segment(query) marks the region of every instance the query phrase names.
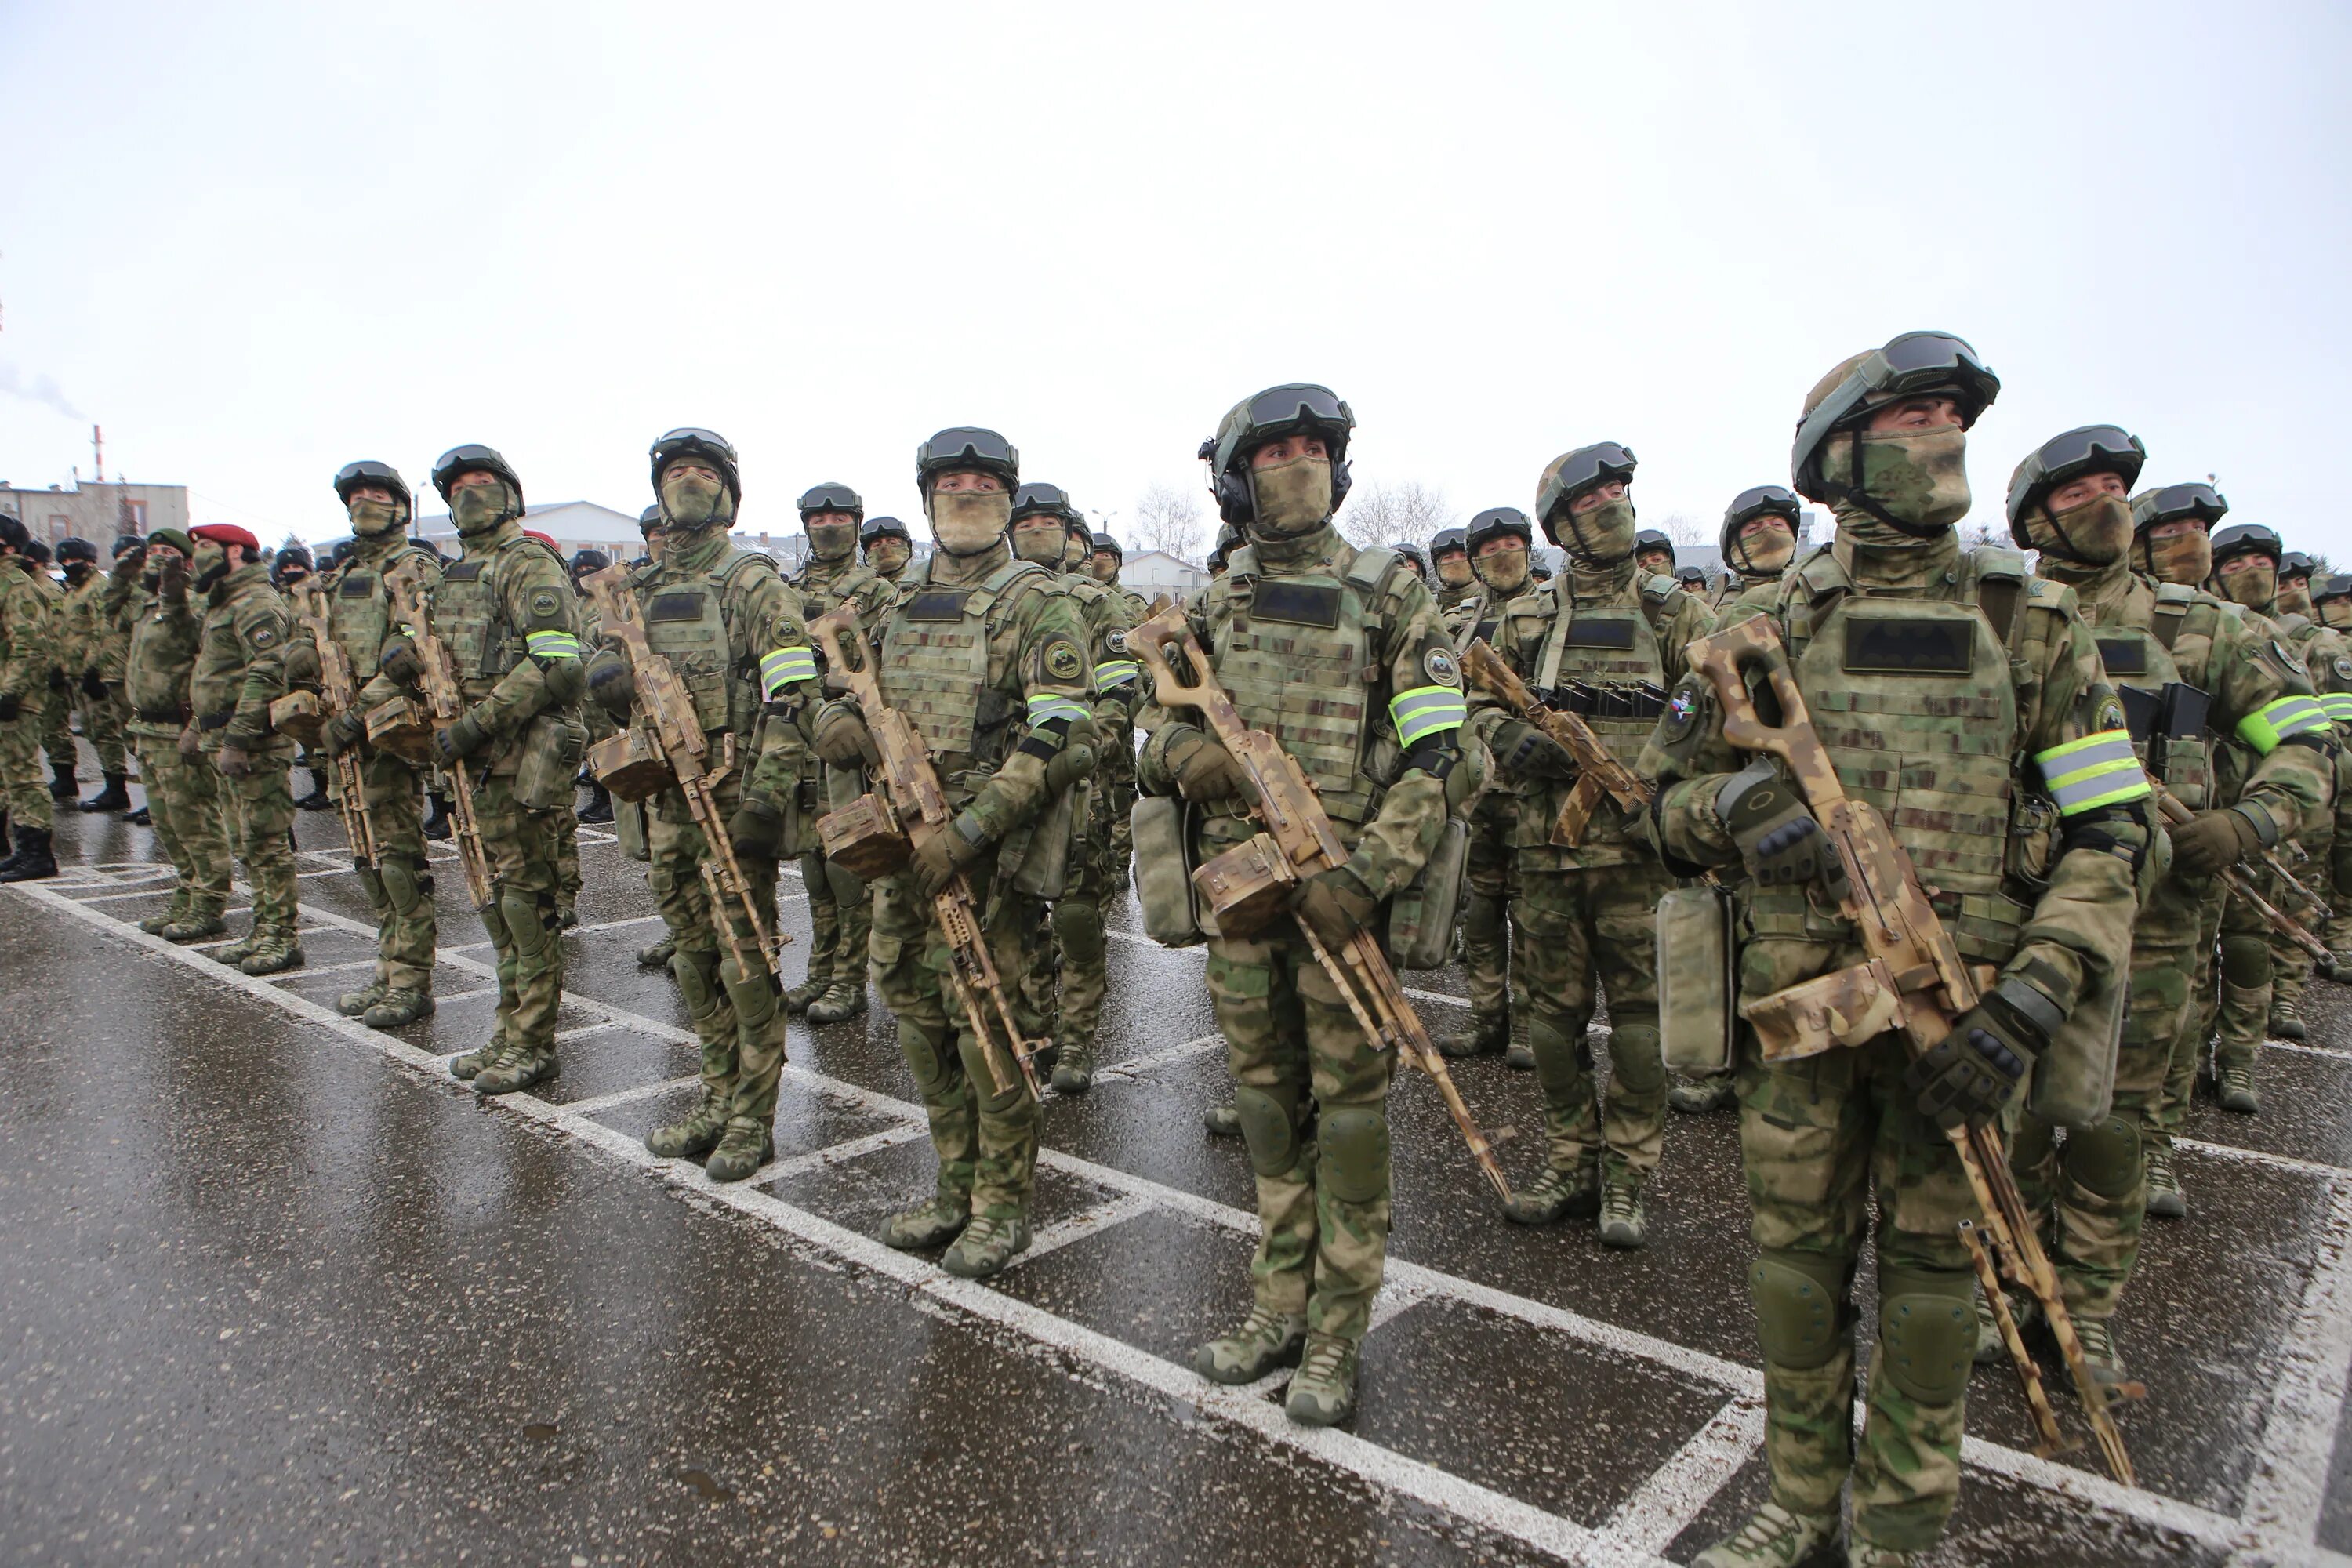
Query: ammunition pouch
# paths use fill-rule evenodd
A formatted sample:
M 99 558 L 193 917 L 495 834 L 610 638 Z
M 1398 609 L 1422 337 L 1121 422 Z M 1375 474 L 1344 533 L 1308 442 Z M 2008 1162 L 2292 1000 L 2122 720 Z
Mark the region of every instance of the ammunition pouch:
M 299 689 L 289 691 L 271 703 L 268 710 L 269 729 L 290 737 L 305 747 L 315 746 L 320 741 L 323 726 L 319 700 L 315 693 Z
M 1198 945 L 1204 938 L 1197 889 L 1193 880 L 1192 830 L 1197 809 L 1175 795 L 1139 797 L 1130 814 L 1135 879 L 1146 934 L 1160 944 L 1172 947 Z
M 1009 887 L 1017 893 L 1048 900 L 1060 899 L 1066 889 L 1075 858 L 1084 851 L 1083 834 L 1092 797 L 1092 781 L 1083 779 L 1055 794 L 1037 817 L 1008 833 L 999 853 L 998 873 L 1009 878 Z
M 625 857 L 641 863 L 650 862 L 646 808 L 641 802 L 615 801 L 614 807 L 614 826 L 616 837 Z
M 889 877 L 906 868 L 912 859 L 911 841 L 888 802 L 877 794 L 866 794 L 819 819 L 815 827 L 824 856 L 868 883 Z
M 522 729 L 513 787 L 515 801 L 527 810 L 542 811 L 571 805 L 576 796 L 578 776 L 586 742 L 584 723 L 567 713 L 547 710 L 534 716 Z
M 2051 1036 L 2050 1044 L 2033 1061 L 2024 1096 L 2025 1110 L 2044 1121 L 2073 1129 L 2090 1128 L 2108 1118 L 2128 989 L 2128 973 L 2121 973 L 2084 994 Z
M 1388 944 L 1396 968 L 1423 970 L 1440 968 L 1450 961 L 1454 931 L 1465 885 L 1470 835 L 1467 823 L 1461 816 L 1450 816 L 1444 822 L 1436 843 L 1412 880 L 1391 900 L 1388 922 Z
M 651 799 L 676 783 L 676 774 L 647 731 L 633 725 L 587 747 L 585 755 L 591 773 L 617 800 L 633 803 Z
M 1656 965 L 1663 1056 L 1668 1068 L 1700 1077 L 1725 1071 L 1734 1066 L 1737 993 L 1733 904 L 1728 893 L 1710 884 L 1674 889 L 1661 899 L 1656 910 Z

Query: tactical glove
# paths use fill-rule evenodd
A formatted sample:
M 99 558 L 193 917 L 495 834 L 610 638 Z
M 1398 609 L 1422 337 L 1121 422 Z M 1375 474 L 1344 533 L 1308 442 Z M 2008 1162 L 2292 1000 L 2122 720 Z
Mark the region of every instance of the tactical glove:
M 1517 719 L 1506 721 L 1496 730 L 1492 748 L 1497 765 L 1505 772 L 1518 775 L 1559 779 L 1571 777 L 1577 769 L 1572 753 L 1534 724 Z
M 1343 866 L 1328 868 L 1303 881 L 1290 895 L 1289 906 L 1296 919 L 1311 930 L 1328 950 L 1335 950 L 1363 928 L 1377 911 L 1378 902 L 1352 872 Z
M 21 710 L 21 700 L 16 693 L 0 693 L 0 722 L 12 722 L 18 717 Z
M 914 847 L 911 868 L 917 895 L 927 900 L 934 898 L 945 888 L 952 876 L 981 858 L 987 847 L 966 836 L 960 819 L 933 833 Z
M 95 700 L 102 700 L 107 696 L 106 686 L 96 666 L 85 668 L 80 679 L 80 689 L 84 695 Z
M 832 702 L 821 710 L 814 725 L 814 744 L 818 755 L 826 762 L 843 768 L 879 765 L 880 757 L 863 716 L 848 702 Z
M 366 720 L 355 710 L 346 710 L 324 725 L 321 731 L 321 749 L 331 757 L 359 745 L 366 734 Z
M 253 772 L 251 756 L 244 748 L 232 742 L 224 744 L 216 754 L 215 764 L 221 774 L 233 779 L 244 779 Z
M 186 601 L 189 584 L 187 563 L 184 558 L 175 553 L 164 561 L 159 571 L 159 595 L 164 601 L 176 605 L 184 605 Z
M 64 691 L 69 689 L 69 683 L 62 667 L 53 666 L 48 669 L 47 680 L 48 688 L 54 691 Z
M 402 685 L 413 685 L 422 680 L 425 671 L 409 638 L 399 635 L 386 638 L 381 652 L 379 668 L 385 677 Z
M 2244 811 L 2233 808 L 2200 811 L 2189 821 L 2169 826 L 2176 870 L 2189 876 L 2205 879 L 2263 847 L 2259 831 Z
M 110 569 L 110 575 L 119 580 L 127 580 L 136 577 L 143 566 L 147 555 L 144 543 L 126 551 L 115 560 Z
M 316 688 L 323 677 L 318 650 L 307 641 L 295 641 L 288 647 L 284 662 L 285 678 L 289 686 Z
M 1199 734 L 1171 748 L 1169 762 L 1181 796 L 1189 802 L 1202 803 L 1238 798 L 1249 802 L 1255 795 L 1246 774 L 1224 745 L 1205 734 Z
M 1769 760 L 1760 759 L 1729 778 L 1717 795 L 1714 809 L 1738 849 L 1749 876 L 1760 886 L 1796 886 L 1818 880 L 1824 883 L 1832 896 L 1843 898 L 1847 887 L 1843 866 L 1798 792 L 1781 778 Z
M 2055 1003 L 2023 982 L 2011 977 L 1958 1018 L 1950 1035 L 1914 1060 L 1906 1071 L 1906 1083 L 1922 1112 L 1946 1129 L 1984 1125 L 1998 1116 L 2037 1057 L 2048 1048 L 2052 1033 L 2064 1021 Z
M 587 690 L 616 721 L 625 721 L 633 706 L 635 695 L 631 668 L 625 657 L 609 647 L 598 649 L 585 663 Z
M 773 861 L 781 858 L 784 826 L 782 816 L 769 801 L 747 795 L 726 824 L 730 846 L 738 858 Z
M 448 726 L 436 731 L 434 743 L 436 758 L 446 768 L 480 750 L 489 738 L 488 727 L 470 710 L 460 716 Z

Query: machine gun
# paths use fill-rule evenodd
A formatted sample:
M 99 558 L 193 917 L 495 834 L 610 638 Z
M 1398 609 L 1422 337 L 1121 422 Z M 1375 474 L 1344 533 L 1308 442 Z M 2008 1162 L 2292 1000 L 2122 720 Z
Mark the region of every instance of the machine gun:
M 347 650 L 331 635 L 318 595 L 304 595 L 299 620 L 310 632 L 318 648 L 321 690 L 331 717 L 358 710 L 358 682 Z M 366 800 L 363 769 L 356 751 L 346 746 L 332 757 L 339 786 L 337 805 L 356 862 L 372 867 L 380 866 L 380 852 L 372 811 Z
M 430 591 L 423 586 L 413 571 L 404 568 L 389 574 L 386 582 L 394 613 L 410 639 L 424 670 L 423 684 L 431 722 L 436 731 L 449 728 L 464 712 L 463 693 L 448 647 L 431 627 Z M 488 910 L 495 896 L 489 864 L 479 829 L 470 773 L 462 761 L 449 769 L 451 828 L 475 910 Z
M 1553 842 L 1571 848 L 1580 844 L 1592 814 L 1605 795 L 1629 813 L 1647 808 L 1653 789 L 1610 752 L 1583 719 L 1568 706 L 1548 706 L 1483 639 L 1474 637 L 1462 656 L 1465 673 L 1522 720 L 1537 728 L 1572 754 L 1579 766 L 1579 776 L 1562 805 L 1552 834 Z
M 856 876 L 871 880 L 904 869 L 917 842 L 952 829 L 946 794 L 921 738 L 905 714 L 887 705 L 871 658 L 865 657 L 858 620 L 854 609 L 846 605 L 807 624 L 811 641 L 825 658 L 829 678 L 840 679 L 857 703 L 876 745 L 884 795 L 870 794 L 819 821 L 825 853 Z M 1004 985 L 990 952 L 969 880 L 958 870 L 933 899 L 933 916 L 946 941 L 950 960 L 949 981 L 984 1059 L 997 1093 L 1010 1092 L 1018 1078 L 1034 1100 L 1040 1093 L 1033 1058 L 1046 1042 L 1025 1037 L 1013 1016 Z
M 1839 903 L 1868 959 L 1864 962 L 1741 1006 L 1772 1056 L 1772 1037 L 1809 1036 L 1790 1056 L 1861 1043 L 1892 1028 L 1902 1030 L 1914 1055 L 1923 1055 L 1951 1035 L 1956 1018 L 1975 1005 L 1990 978 L 1967 965 L 1926 895 L 1912 862 L 1872 805 L 1846 795 L 1830 754 L 1816 733 L 1774 623 L 1759 616 L 1692 642 L 1685 653 L 1691 668 L 1710 681 L 1723 708 L 1725 741 L 1742 750 L 1771 753 L 1787 767 L 1844 872 Z M 2037 1426 L 2044 1458 L 2066 1447 L 2031 1354 L 2023 1344 L 2000 1281 L 2002 1275 L 2031 1292 L 2043 1310 L 2108 1468 L 2124 1485 L 2136 1485 L 2133 1468 L 2109 1413 L 2112 1400 L 2145 1396 L 2138 1383 L 2103 1387 L 2089 1368 L 2053 1269 L 2038 1243 L 2037 1220 L 2020 1194 L 1997 1128 L 1964 1125 L 1948 1130 L 1982 1216 L 1959 1228 Z M 1745 680 L 1752 669 L 1768 679 L 1782 716 L 1777 728 L 1761 720 Z
M 1196 710 L 1247 776 L 1257 797 L 1253 813 L 1267 830 L 1197 869 L 1193 879 L 1218 910 L 1221 927 L 1239 936 L 1245 922 L 1268 921 L 1286 904 L 1287 889 L 1307 876 L 1345 864 L 1349 858 L 1307 778 L 1273 734 L 1245 727 L 1229 694 L 1212 675 L 1206 656 L 1186 624 L 1182 605 L 1171 605 L 1128 633 L 1129 649 L 1143 663 L 1154 682 L 1154 699 L 1161 707 Z M 1394 1049 L 1431 1078 L 1483 1173 L 1506 1202 L 1511 1197 L 1508 1183 L 1377 941 L 1367 930 L 1354 931 L 1334 954 L 1305 921 L 1297 926 L 1370 1040 L 1381 1049 Z M 1171 647 L 1185 656 L 1194 678 L 1189 682 L 1178 675 L 1168 654 Z
M 721 922 L 742 973 L 777 973 L 780 948 L 790 938 L 772 927 L 735 856 L 717 799 L 717 786 L 736 765 L 731 733 L 721 756 L 714 762 L 689 692 L 669 662 L 650 648 L 632 595 L 625 592 L 629 569 L 616 564 L 590 574 L 579 584 L 600 612 L 602 634 L 625 649 L 645 733 L 685 800 L 706 848 L 698 868 L 714 913 L 731 905 L 740 908 L 752 935 L 748 943 L 730 921 Z

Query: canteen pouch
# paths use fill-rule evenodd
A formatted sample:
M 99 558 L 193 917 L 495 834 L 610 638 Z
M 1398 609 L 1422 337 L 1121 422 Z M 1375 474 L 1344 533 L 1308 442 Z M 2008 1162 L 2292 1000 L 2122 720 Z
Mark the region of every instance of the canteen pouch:
M 1146 934 L 1156 942 L 1171 947 L 1194 946 L 1204 940 L 1192 875 L 1190 808 L 1181 797 L 1169 795 L 1139 797 L 1130 813 L 1134 875 Z
M 1656 968 L 1663 1053 L 1666 1066 L 1688 1076 L 1706 1076 L 1727 1071 L 1734 1064 L 1737 999 L 1732 900 L 1725 891 L 1708 884 L 1670 889 L 1661 900 L 1656 910 Z
M 1899 1023 L 1901 994 L 1890 972 L 1878 961 L 1874 960 L 1832 972 L 1739 1005 L 1738 1011 L 1754 1027 L 1764 1059 L 1775 1062 L 1805 1058 L 1843 1047 L 1859 1046 Z
M 1467 825 L 1460 816 L 1447 816 L 1435 845 L 1414 879 L 1391 900 L 1388 925 L 1388 944 L 1396 968 L 1425 971 L 1441 967 L 1450 961 L 1454 925 L 1465 879 L 1469 836 Z
M 1010 873 L 1010 885 L 1015 892 L 1048 900 L 1062 898 L 1067 888 L 1076 846 L 1075 837 L 1082 828 L 1092 791 L 1091 781 L 1082 781 L 1062 790 L 1034 820 L 1007 836 L 1007 844 L 998 861 L 999 875 Z
M 416 768 L 431 765 L 435 760 L 432 728 L 411 700 L 400 696 L 369 710 L 365 717 L 369 742 L 373 749 L 386 752 Z
M 617 800 L 635 803 L 652 798 L 675 783 L 675 773 L 646 731 L 633 726 L 588 746 L 586 755 L 590 771 Z
M 525 809 L 541 812 L 572 805 L 576 798 L 579 773 L 586 743 L 585 726 L 577 717 L 548 710 L 534 717 L 524 728 L 513 783 L 514 800 Z
M 2127 978 L 2120 976 L 2086 994 L 2059 1027 L 2048 1049 L 2035 1060 L 2025 1098 L 2025 1108 L 2033 1115 L 2061 1126 L 2078 1129 L 2093 1126 L 2109 1114 L 2127 989 Z
M 273 731 L 291 738 L 305 747 L 316 746 L 320 737 L 323 726 L 318 697 L 309 690 L 291 690 L 271 703 L 268 710 L 268 723 Z
M 614 827 L 625 858 L 640 862 L 650 862 L 646 808 L 641 802 L 616 800 L 614 807 Z
M 1272 837 L 1261 833 L 1212 858 L 1192 873 L 1192 880 L 1208 911 L 1215 936 L 1248 941 L 1287 914 L 1289 895 L 1299 878 Z
M 824 856 L 864 881 L 872 882 L 901 872 L 911 861 L 912 844 L 887 802 L 871 793 L 860 795 L 847 806 L 829 813 L 817 821 L 817 834 Z

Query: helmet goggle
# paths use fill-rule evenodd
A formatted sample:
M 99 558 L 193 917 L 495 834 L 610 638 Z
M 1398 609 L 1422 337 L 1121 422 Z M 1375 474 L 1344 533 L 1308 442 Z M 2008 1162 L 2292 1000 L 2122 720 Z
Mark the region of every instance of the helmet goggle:
M 1556 471 L 1547 474 L 1542 482 L 1538 500 L 1538 514 L 1549 524 L 1558 510 L 1583 492 L 1611 479 L 1631 482 L 1638 462 L 1630 448 L 1615 442 L 1603 442 L 1581 448 L 1568 455 Z
M 2352 598 L 2352 574 L 2336 574 L 2326 579 L 2314 589 L 2315 603 L 2342 598 Z
M 663 521 L 660 508 L 657 504 L 646 507 L 641 513 L 640 520 L 641 535 L 648 536 L 662 531 Z
M 993 472 L 1003 477 L 1017 477 L 1019 458 L 1017 449 L 997 432 L 979 427 L 954 427 L 939 432 L 918 448 L 918 483 L 926 483 L 937 472 L 965 468 Z
M 814 514 L 828 512 L 846 514 L 862 518 L 864 510 L 862 498 L 847 486 L 829 482 L 813 487 L 799 499 L 797 509 L 803 521 Z
M 521 505 L 521 487 L 518 477 L 498 450 L 480 444 L 466 444 L 447 450 L 434 465 L 432 476 L 434 485 L 446 500 L 456 479 L 467 472 L 488 472 L 499 479 L 516 491 L 516 503 Z
M 2278 561 L 2277 572 L 2281 579 L 2294 577 L 2309 578 L 2314 575 L 2316 563 L 2314 558 L 2305 552 L 2289 551 L 2281 555 Z
M 1800 502 L 1794 493 L 1781 486 L 1769 484 L 1751 488 L 1739 493 L 1727 510 L 1725 523 L 1727 529 L 1737 531 L 1761 515 L 1777 515 L 1786 520 L 1793 529 L 1799 521 Z
M 1285 436 L 1309 430 L 1323 434 L 1334 464 L 1342 459 L 1348 437 L 1356 423 L 1349 405 L 1328 388 L 1313 384 L 1289 384 L 1263 391 L 1247 401 L 1244 419 L 1217 443 L 1214 457 L 1217 469 L 1230 472 L 1247 451 Z
M 1015 491 L 1010 519 L 1016 522 L 1028 516 L 1049 515 L 1064 520 L 1066 527 L 1071 522 L 1073 510 L 1066 493 L 1056 486 L 1040 481 L 1022 484 Z
M 2098 425 L 2069 430 L 2043 443 L 2020 467 L 2008 492 L 2007 516 L 2013 530 L 2028 508 L 2036 501 L 2085 474 L 2104 471 L 2118 474 L 2126 489 L 2136 483 L 2146 459 L 2145 447 L 2137 437 L 2113 425 Z
M 2222 561 L 2244 554 L 2260 553 L 2268 555 L 2275 562 L 2283 562 L 2285 553 L 2281 537 L 2268 526 L 2256 523 L 2235 525 L 2220 531 L 2211 536 L 2211 557 L 2217 566 Z
M 1467 553 L 1466 531 L 1460 528 L 1450 528 L 1442 531 L 1433 537 L 1429 548 L 1433 558 L 1454 552 Z
M 348 505 L 351 491 L 362 486 L 381 486 L 404 501 L 410 500 L 410 491 L 401 476 L 389 465 L 373 460 L 361 460 L 346 464 L 336 475 L 333 483 L 335 493 Z
M 2210 528 L 2229 513 L 2229 504 L 2210 483 L 2193 482 L 2166 486 L 2138 497 L 2134 505 L 2136 529 L 2142 530 L 2192 515 Z
M 1998 395 L 2000 381 L 1964 339 L 1937 331 L 1903 333 L 1866 357 L 1800 423 L 1794 445 L 1791 470 L 1800 475 L 1828 435 L 1870 407 L 1902 397 L 1937 390 L 1950 391 L 1959 404 L 1961 428 L 1969 428 Z
M 1465 546 L 1474 553 L 1488 541 L 1505 534 L 1514 534 L 1528 544 L 1532 544 L 1535 530 L 1527 516 L 1516 508 L 1500 507 L 1481 511 L 1475 516 L 1465 532 Z
M 680 457 L 691 454 L 717 458 L 730 469 L 739 462 L 736 451 L 725 438 L 709 430 L 697 427 L 679 427 L 664 434 L 649 447 L 649 455 L 656 478 L 665 467 Z
M 883 516 L 868 520 L 864 525 L 861 535 L 862 543 L 869 545 L 881 537 L 895 537 L 912 542 L 912 535 L 903 523 L 894 517 Z
M 1091 535 L 1089 542 L 1092 552 L 1096 553 L 1107 553 L 1123 561 L 1123 550 L 1115 538 L 1108 533 L 1097 532 Z

